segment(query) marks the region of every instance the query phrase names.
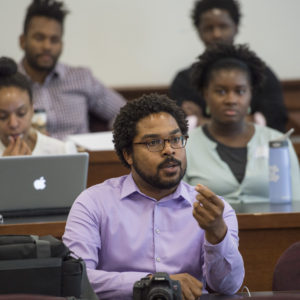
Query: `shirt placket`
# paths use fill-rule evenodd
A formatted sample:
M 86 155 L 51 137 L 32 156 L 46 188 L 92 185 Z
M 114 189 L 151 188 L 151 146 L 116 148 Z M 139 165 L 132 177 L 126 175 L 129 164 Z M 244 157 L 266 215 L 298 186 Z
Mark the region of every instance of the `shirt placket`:
M 161 241 L 161 232 L 159 220 L 160 209 L 161 211 L 160 203 L 156 203 L 155 207 L 154 208 L 154 216 L 153 220 L 154 220 L 153 226 L 154 246 L 154 263 L 156 272 L 160 269 L 161 261 L 161 254 L 159 251 L 159 245 Z

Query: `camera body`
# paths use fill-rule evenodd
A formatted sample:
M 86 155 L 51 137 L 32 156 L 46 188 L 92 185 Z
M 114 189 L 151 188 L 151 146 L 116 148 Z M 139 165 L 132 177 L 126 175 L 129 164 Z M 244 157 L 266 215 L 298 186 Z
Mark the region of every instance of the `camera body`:
M 181 287 L 179 281 L 175 280 L 171 280 L 168 274 L 163 272 L 158 272 L 153 275 L 152 278 L 148 277 L 144 277 L 139 281 L 135 282 L 133 289 L 133 300 L 150 300 L 154 299 L 171 300 L 181 300 Z

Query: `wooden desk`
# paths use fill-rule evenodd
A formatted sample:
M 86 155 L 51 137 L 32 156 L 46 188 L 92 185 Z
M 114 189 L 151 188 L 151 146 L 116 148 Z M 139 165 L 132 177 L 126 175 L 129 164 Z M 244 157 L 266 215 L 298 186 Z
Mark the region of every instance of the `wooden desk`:
M 247 292 L 240 292 L 236 294 L 232 295 L 209 294 L 204 294 L 200 296 L 199 300 L 231 300 L 233 299 L 238 300 L 236 299 L 243 300 L 249 300 L 249 297 L 253 297 L 253 299 L 258 299 L 262 300 L 275 299 L 280 300 L 285 299 L 283 300 L 290 299 L 300 299 L 300 296 L 299 291 L 290 291 L 274 292 L 270 291 L 258 292 L 249 291 L 251 292 L 251 296 L 249 296 Z
M 263 291 L 272 290 L 272 278 L 275 265 L 281 254 L 293 243 L 300 241 L 300 212 L 294 213 L 264 213 L 242 214 L 238 214 L 240 244 L 239 248 L 244 260 L 246 274 L 244 284 L 252 291 Z
M 246 274 L 244 283 L 252 291 L 267 291 L 272 289 L 272 277 L 275 265 L 278 259 L 285 249 L 286 249 L 293 243 L 300 240 L 300 204 L 293 209 L 299 209 L 297 212 L 272 212 L 256 213 L 251 211 L 250 213 L 237 213 L 239 225 L 240 246 L 239 249 L 244 259 Z M 31 234 L 44 235 L 51 234 L 59 239 L 63 234 L 65 226 L 65 221 L 61 220 L 52 222 L 48 221 L 29 222 L 14 224 L 4 224 L 0 225 L 0 234 Z M 259 205 L 251 205 L 255 208 L 260 211 Z M 235 207 L 236 211 L 243 211 L 243 209 Z
M 52 235 L 60 240 L 64 232 L 66 221 L 60 221 L 50 222 L 46 221 L 48 222 L 31 222 L 27 223 L 7 224 L 1 224 L 0 227 L 0 235 L 9 234 L 16 234 L 25 235 L 32 234 L 41 236 L 48 235 Z
M 129 169 L 122 165 L 115 151 L 96 151 L 94 152 L 89 152 L 90 157 L 89 158 L 89 165 L 87 185 L 89 187 L 96 184 L 100 183 L 107 179 L 124 175 L 129 173 Z

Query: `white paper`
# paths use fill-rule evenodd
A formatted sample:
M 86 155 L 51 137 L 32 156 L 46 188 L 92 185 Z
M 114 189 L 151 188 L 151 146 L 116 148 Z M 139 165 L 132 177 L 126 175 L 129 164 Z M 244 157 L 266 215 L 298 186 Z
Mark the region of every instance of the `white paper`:
M 77 145 L 82 147 L 87 150 L 92 151 L 101 151 L 114 150 L 114 145 L 112 141 L 113 138 L 112 131 L 106 131 L 104 132 L 99 132 L 83 134 L 70 135 L 67 137 L 67 141 L 71 141 Z

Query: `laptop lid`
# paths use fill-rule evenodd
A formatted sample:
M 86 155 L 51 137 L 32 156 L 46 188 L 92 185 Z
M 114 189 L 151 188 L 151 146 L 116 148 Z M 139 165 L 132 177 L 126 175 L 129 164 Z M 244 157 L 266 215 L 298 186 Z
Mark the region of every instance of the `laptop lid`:
M 74 201 L 81 191 L 85 189 L 87 180 L 88 162 L 88 153 L 79 153 L 77 154 L 54 155 L 40 156 L 13 156 L 0 158 L 0 213 L 4 217 L 33 216 L 47 214 L 54 214 L 67 213 Z

